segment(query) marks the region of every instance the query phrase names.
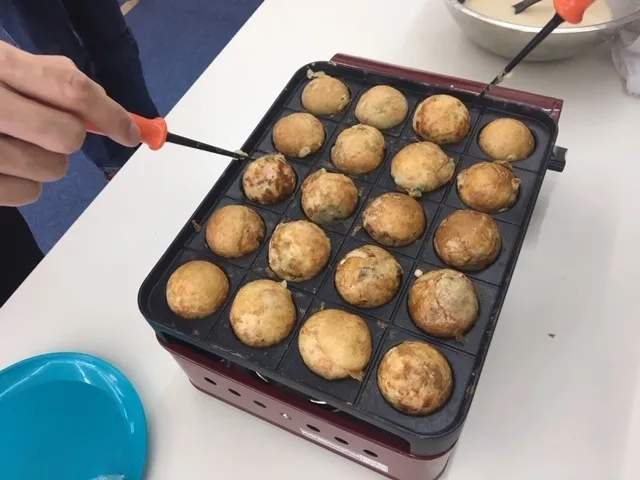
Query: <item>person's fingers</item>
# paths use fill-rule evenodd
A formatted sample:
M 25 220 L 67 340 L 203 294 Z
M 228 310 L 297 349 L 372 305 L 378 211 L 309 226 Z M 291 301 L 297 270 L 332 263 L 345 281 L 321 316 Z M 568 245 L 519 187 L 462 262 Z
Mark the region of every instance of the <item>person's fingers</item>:
M 17 207 L 27 205 L 36 201 L 40 196 L 42 192 L 42 186 L 40 183 L 27 179 L 0 174 L 0 206 L 4 206 Z
M 53 152 L 68 154 L 75 152 L 82 146 L 86 133 L 82 121 L 70 114 L 36 102 L 0 85 L 0 133 L 11 136 L 42 147 Z
M 126 146 L 137 146 L 140 142 L 140 130 L 125 109 L 108 97 L 104 89 L 80 71 L 69 58 L 56 56 L 32 55 L 0 41 L 0 81 L 26 96 L 39 100 L 72 113 L 95 126 L 112 139 Z
M 14 177 L 18 177 L 36 182 L 50 182 L 55 181 L 61 178 L 66 174 L 69 164 L 66 155 L 49 151 L 37 146 L 11 137 L 0 135 L 0 174 Z

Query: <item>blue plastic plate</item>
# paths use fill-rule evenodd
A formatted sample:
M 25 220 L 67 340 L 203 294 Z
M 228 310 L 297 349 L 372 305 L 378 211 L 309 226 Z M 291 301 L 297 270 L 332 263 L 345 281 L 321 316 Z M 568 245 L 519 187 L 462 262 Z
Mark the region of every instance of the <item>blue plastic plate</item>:
M 143 407 L 133 386 L 120 371 L 99 358 L 77 353 L 55 353 L 29 358 L 0 371 L 0 480 L 138 480 L 142 478 L 146 459 L 147 447 L 146 422 Z

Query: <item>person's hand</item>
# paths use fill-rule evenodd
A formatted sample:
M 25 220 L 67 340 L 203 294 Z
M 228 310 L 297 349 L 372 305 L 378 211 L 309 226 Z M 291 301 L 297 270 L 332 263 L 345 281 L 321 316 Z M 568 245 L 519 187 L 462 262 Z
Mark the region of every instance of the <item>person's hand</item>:
M 43 182 L 55 181 L 65 175 L 68 168 L 68 155 L 76 151 L 82 146 L 86 134 L 84 122 L 92 123 L 107 136 L 123 145 L 132 147 L 140 144 L 140 132 L 128 113 L 105 93 L 104 89 L 78 70 L 70 59 L 57 56 L 32 55 L 0 41 L 0 206 L 19 206 L 31 203 L 40 197 Z

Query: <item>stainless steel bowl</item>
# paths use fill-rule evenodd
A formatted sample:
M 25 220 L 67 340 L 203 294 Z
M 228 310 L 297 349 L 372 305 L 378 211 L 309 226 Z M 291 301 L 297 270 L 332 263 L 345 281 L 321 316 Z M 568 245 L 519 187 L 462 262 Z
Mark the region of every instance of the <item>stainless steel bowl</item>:
M 518 25 L 493 19 L 468 8 L 458 0 L 444 0 L 448 10 L 458 25 L 470 40 L 485 49 L 502 56 L 511 58 L 517 54 L 525 44 L 531 40 L 541 28 Z M 608 22 L 585 27 L 559 28 L 553 32 L 527 57 L 527 61 L 548 61 L 568 58 L 588 50 L 613 38 L 620 29 L 630 23 L 640 19 L 640 0 L 629 6 L 618 18 Z

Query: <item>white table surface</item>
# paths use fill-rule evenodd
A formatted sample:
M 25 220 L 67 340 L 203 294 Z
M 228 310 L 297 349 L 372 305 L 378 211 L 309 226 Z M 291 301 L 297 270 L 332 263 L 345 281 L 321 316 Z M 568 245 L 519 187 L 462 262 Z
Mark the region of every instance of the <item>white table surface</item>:
M 506 85 L 565 99 L 558 143 L 570 149 L 566 172 L 547 175 L 466 425 L 445 477 L 449 480 L 611 480 L 640 478 L 640 354 L 637 312 L 640 227 L 638 204 L 640 102 L 626 95 L 605 49 L 566 63 L 522 66 Z M 332 478 L 358 480 L 381 478 L 376 474 L 195 391 L 169 355 L 158 346 L 150 328 L 137 310 L 136 294 L 143 279 L 226 166 L 226 159 L 169 145 L 157 154 L 142 148 L 80 218 L 0 312 L 0 368 L 33 354 L 64 350 L 81 351 L 102 357 L 122 369 L 138 388 L 148 415 L 150 439 L 149 479 L 321 479 Z M 488 81 L 505 62 L 468 44 L 439 0 L 326 0 L 319 2 L 292 0 L 267 0 L 167 117 L 172 131 L 231 149 L 239 148 L 297 67 L 313 60 L 328 60 L 337 51 L 456 76 Z

